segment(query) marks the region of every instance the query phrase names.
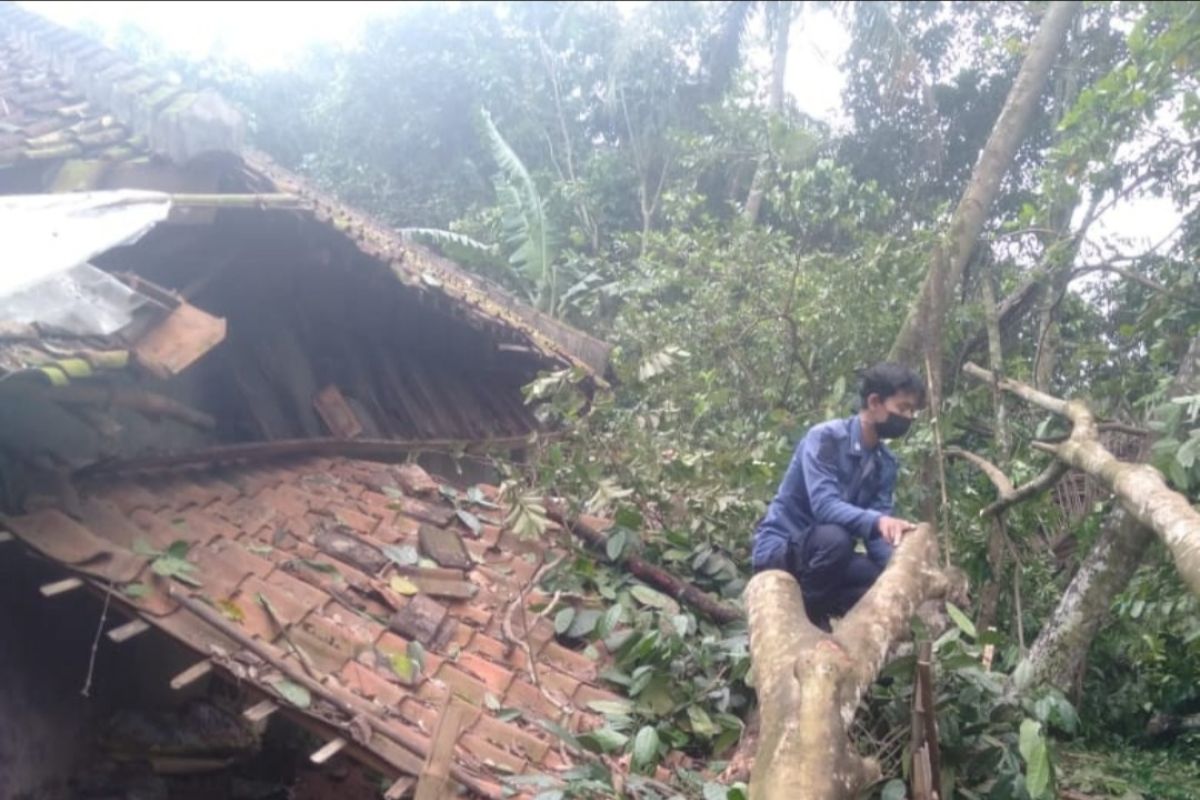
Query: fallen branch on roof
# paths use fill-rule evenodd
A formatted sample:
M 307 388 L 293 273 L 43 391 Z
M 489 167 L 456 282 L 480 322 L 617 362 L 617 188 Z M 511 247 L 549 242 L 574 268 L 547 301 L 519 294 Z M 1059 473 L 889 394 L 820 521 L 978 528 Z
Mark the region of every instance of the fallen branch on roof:
M 114 474 L 186 466 L 210 466 L 229 463 L 259 461 L 283 457 L 306 456 L 341 457 L 381 461 L 402 461 L 415 452 L 481 453 L 502 449 L 514 449 L 529 445 L 529 437 L 525 435 L 474 440 L 442 439 L 409 440 L 367 439 L 349 440 L 329 437 L 253 442 L 219 446 L 176 454 L 150 456 L 118 461 L 100 462 L 81 470 L 81 474 Z M 554 438 L 554 434 L 538 433 L 539 438 L 544 441 Z
M 626 557 L 620 562 L 630 573 L 679 601 L 687 604 L 717 623 L 726 624 L 744 619 L 746 615 L 738 608 L 722 603 L 692 584 L 682 580 L 664 569 L 636 557 Z M 548 499 L 546 505 L 548 516 L 553 520 L 593 547 L 604 551 L 609 535 L 581 518 L 568 519 L 560 504 Z
M 999 382 L 1000 387 L 1034 405 L 1066 418 L 1072 422 L 1072 432 L 1066 440 L 1057 444 L 1035 442 L 1033 446 L 1055 456 L 1058 460 L 1095 478 L 1111 490 L 1126 509 L 1137 521 L 1154 531 L 1167 547 L 1180 575 L 1195 593 L 1200 594 L 1200 515 L 1183 495 L 1170 489 L 1159 471 L 1148 465 L 1120 461 L 1099 442 L 1097 424 L 1089 407 L 1081 401 L 1060 399 L 1046 394 L 1018 381 L 1004 379 Z M 992 374 L 971 362 L 963 367 L 967 374 L 982 381 L 993 382 Z
M 352 723 L 356 720 L 364 721 L 374 733 L 398 745 L 421 759 L 428 759 L 431 743 L 424 737 L 401 726 L 390 724 L 366 701 L 348 692 L 338 690 L 313 679 L 289 662 L 278 658 L 260 642 L 201 600 L 172 586 L 171 594 L 184 608 L 281 672 L 290 680 L 302 686 L 315 696 L 323 699 L 347 715 L 346 725 L 348 733 Z M 454 779 L 489 800 L 500 800 L 501 795 L 488 783 L 458 764 L 450 764 L 450 774 Z
M 827 635 L 808 621 L 799 584 L 789 573 L 775 569 L 753 576 L 745 592 L 750 631 L 752 661 L 762 722 L 759 743 L 751 776 L 750 795 L 753 800 L 840 800 L 857 797 L 860 790 L 879 778 L 879 765 L 857 754 L 848 736 L 861 698 L 880 670 L 892 643 L 902 635 L 913 613 L 923 601 L 946 594 L 958 580 L 938 567 L 937 537 L 931 525 L 923 524 L 904 539 L 884 573 L 863 599 Z

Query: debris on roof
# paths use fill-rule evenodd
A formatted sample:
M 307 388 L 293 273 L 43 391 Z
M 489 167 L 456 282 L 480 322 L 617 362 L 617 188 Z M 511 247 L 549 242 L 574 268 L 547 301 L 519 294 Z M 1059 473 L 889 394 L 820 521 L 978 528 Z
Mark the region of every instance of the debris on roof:
M 453 698 L 470 706 L 454 749 L 453 774 L 483 796 L 500 797 L 504 775 L 565 770 L 574 761 L 551 730 L 587 731 L 604 723 L 593 704 L 622 700 L 598 677 L 609 659 L 602 643 L 595 643 L 593 658 L 556 642 L 554 625 L 540 613 L 551 599 L 537 587 L 538 577 L 563 554 L 549 541 L 524 542 L 501 528 L 496 509 L 472 506 L 478 532 L 456 513 L 468 495 L 441 492 L 439 483 L 415 465 L 388 465 L 343 459 L 305 458 L 258 464 L 96 477 L 80 482 L 75 499 L 38 498 L 29 513 L 5 517 L 2 524 L 25 544 L 86 580 L 98 592 L 111 592 L 111 602 L 193 648 L 199 662 L 256 688 L 261 699 L 316 725 L 396 776 L 420 774 L 443 708 Z M 473 496 L 496 500 L 495 489 L 483 485 Z

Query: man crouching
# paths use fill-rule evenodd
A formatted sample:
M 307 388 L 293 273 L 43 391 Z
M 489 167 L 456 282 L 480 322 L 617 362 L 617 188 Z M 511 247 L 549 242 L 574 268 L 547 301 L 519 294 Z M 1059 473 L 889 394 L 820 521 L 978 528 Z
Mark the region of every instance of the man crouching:
M 812 427 L 799 442 L 776 495 L 755 534 L 752 559 L 754 572 L 782 568 L 799 581 L 810 620 L 829 632 L 831 618 L 845 615 L 878 578 L 904 534 L 916 525 L 892 515 L 898 459 L 881 441 L 905 435 L 924 400 L 924 387 L 919 374 L 899 364 L 881 363 L 862 373 L 859 413 L 848 418 L 831 420 Z M 856 539 L 864 542 L 865 554 L 855 552 Z

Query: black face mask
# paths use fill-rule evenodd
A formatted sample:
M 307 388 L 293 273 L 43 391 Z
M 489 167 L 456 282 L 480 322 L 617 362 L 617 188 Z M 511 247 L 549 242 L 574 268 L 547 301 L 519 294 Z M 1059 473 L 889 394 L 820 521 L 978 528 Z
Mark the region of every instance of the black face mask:
M 892 439 L 904 436 L 908 431 L 913 420 L 890 411 L 888 418 L 884 421 L 875 424 L 875 429 L 878 436 L 883 439 Z

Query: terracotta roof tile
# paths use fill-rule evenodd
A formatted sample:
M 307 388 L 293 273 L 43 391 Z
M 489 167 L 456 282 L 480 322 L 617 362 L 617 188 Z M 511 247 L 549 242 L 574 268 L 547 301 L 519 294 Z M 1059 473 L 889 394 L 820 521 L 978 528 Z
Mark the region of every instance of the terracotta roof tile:
M 569 763 L 554 748 L 556 743 L 536 725 L 537 718 L 586 727 L 600 718 L 586 710 L 588 702 L 617 696 L 596 684 L 597 663 L 555 642 L 553 624 L 529 607 L 546 603 L 546 593 L 527 586 L 541 563 L 555 558 L 542 541 L 521 542 L 519 554 L 503 548 L 512 538 L 489 530 L 478 542 L 461 533 L 467 548 L 488 563 L 464 569 L 399 567 L 381 553 L 389 543 L 416 547 L 419 527 L 437 518 L 460 530 L 451 504 L 434 489 L 421 500 L 392 496 L 422 482 L 400 480 L 394 467 L 356 462 L 308 459 L 255 468 L 188 469 L 84 483 L 77 527 L 87 534 L 79 541 L 130 550 L 140 538 L 163 550 L 179 539 L 191 542 L 188 557 L 200 586 L 185 589 L 216 604 L 230 625 L 267 645 L 276 657 L 300 665 L 292 646 L 299 646 L 308 665 L 332 687 L 370 703 L 427 739 L 450 696 L 464 697 L 480 710 L 460 739 L 459 757 L 487 774 L 563 768 Z M 168 596 L 169 581 L 145 569 L 139 577 L 152 591 L 131 602 L 154 623 L 203 654 L 239 652 L 238 644 Z M 397 612 L 415 605 L 444 609 L 425 626 L 424 670 L 407 686 L 392 672 L 391 655 L 409 653 L 409 640 L 390 629 Z M 364 550 L 376 576 L 318 546 L 318 537 L 333 529 Z M 408 596 L 387 589 L 391 576 L 401 574 L 412 584 L 435 592 L 466 583 L 479 587 L 471 598 Z M 525 646 L 507 646 L 502 621 L 525 584 L 526 614 L 512 614 L 513 633 L 525 639 L 536 656 L 540 688 L 533 685 Z M 369 748 L 387 763 L 419 769 L 422 760 L 375 735 Z M 495 716 L 498 707 L 519 710 L 523 716 L 505 723 Z M 258 599 L 262 595 L 287 631 L 287 638 Z M 399 503 L 423 518 L 401 515 L 386 506 Z M 269 686 L 258 686 L 270 696 L 278 696 Z
M 527 770 L 528 762 L 524 758 L 498 746 L 483 737 L 473 733 L 467 733 L 460 736 L 459 741 L 460 745 L 486 766 L 499 767 L 502 772 L 510 774 L 524 774 Z
M 469 651 L 460 654 L 456 662 L 458 666 L 485 684 L 488 690 L 497 698 L 502 697 L 505 691 L 514 678 L 514 673 L 509 669 Z
M 535 717 L 554 722 L 560 722 L 564 716 L 564 712 L 524 677 L 517 677 L 509 687 L 501 704 L 505 707 L 518 709 Z

